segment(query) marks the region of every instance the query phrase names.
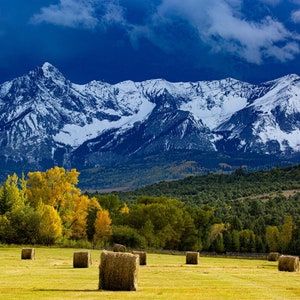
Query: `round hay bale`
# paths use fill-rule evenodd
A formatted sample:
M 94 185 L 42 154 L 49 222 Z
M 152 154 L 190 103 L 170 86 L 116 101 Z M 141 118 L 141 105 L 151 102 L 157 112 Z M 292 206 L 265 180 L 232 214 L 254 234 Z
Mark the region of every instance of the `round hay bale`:
M 126 247 L 124 245 L 118 244 L 114 244 L 113 248 L 113 252 L 126 252 Z
M 23 259 L 34 260 L 35 258 L 35 249 L 33 248 L 23 248 L 21 252 L 21 259 Z
M 278 270 L 281 271 L 294 272 L 298 272 L 299 268 L 299 257 L 293 256 L 291 256 L 281 255 L 278 260 Z
M 146 252 L 142 251 L 132 251 L 132 254 L 140 256 L 139 257 L 139 264 L 142 265 L 146 265 Z
M 74 252 L 73 257 L 73 267 L 76 268 L 89 268 L 91 264 L 91 258 L 90 251 L 80 251 L 78 252 Z
M 199 252 L 192 252 L 188 251 L 187 253 L 186 251 L 186 264 L 198 264 L 199 262 Z
M 138 280 L 139 256 L 128 253 L 114 252 L 107 251 L 103 251 L 101 255 L 101 260 L 99 268 L 99 289 L 103 290 L 120 291 L 136 291 L 138 286 Z
M 269 255 L 267 256 L 267 260 L 270 261 L 278 261 L 280 254 L 277 252 L 273 252 L 269 253 Z

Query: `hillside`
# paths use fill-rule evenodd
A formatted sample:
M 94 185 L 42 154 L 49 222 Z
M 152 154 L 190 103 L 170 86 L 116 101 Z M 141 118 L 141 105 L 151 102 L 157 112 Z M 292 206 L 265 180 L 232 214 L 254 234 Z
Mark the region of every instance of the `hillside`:
M 208 174 L 200 176 L 190 176 L 181 180 L 171 181 L 165 181 L 155 184 L 139 188 L 133 191 L 118 193 L 122 200 L 131 201 L 142 195 L 157 197 L 161 196 L 174 197 L 186 203 L 199 206 L 206 204 L 213 205 L 221 200 L 228 201 L 250 198 L 254 198 L 259 199 L 260 195 L 270 195 L 270 198 L 275 195 L 290 190 L 300 191 L 300 165 L 290 167 L 276 168 L 265 171 L 245 172 L 242 167 L 236 169 L 234 173 L 230 174 Z
M 208 152 L 185 150 L 180 150 L 145 157 L 109 167 L 105 166 L 101 167 L 84 169 L 80 171 L 79 180 L 79 187 L 85 191 L 98 191 L 102 193 L 117 191 L 127 191 L 134 190 L 140 187 L 146 186 L 163 181 L 172 181 L 182 179 L 191 176 L 205 175 L 209 173 L 220 174 L 230 174 L 242 165 L 246 172 L 252 172 L 260 170 L 269 170 L 278 166 L 292 166 L 296 164 L 300 157 L 288 158 L 280 158 L 273 155 L 266 155 L 251 153 L 230 153 Z

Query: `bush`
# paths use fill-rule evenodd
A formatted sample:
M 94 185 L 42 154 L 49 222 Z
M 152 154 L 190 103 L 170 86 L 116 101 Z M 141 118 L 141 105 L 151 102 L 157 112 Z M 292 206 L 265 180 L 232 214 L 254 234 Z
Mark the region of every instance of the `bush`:
M 92 243 L 86 240 L 73 240 L 65 238 L 63 238 L 60 243 L 56 244 L 62 247 L 71 248 L 75 248 L 86 249 L 93 248 L 93 247 Z
M 127 246 L 125 247 L 144 249 L 146 246 L 146 242 L 145 238 L 138 233 L 136 229 L 126 226 L 112 226 L 112 229 L 113 233 L 111 239 L 111 243 L 114 244 L 121 244 Z

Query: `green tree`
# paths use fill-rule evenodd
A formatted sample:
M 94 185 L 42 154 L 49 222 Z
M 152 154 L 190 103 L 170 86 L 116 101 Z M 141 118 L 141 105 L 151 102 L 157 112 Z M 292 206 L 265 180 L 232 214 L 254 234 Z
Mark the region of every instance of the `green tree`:
M 261 253 L 265 253 L 266 251 L 266 244 L 264 236 L 262 236 L 256 235 L 255 242 L 256 252 Z
M 213 224 L 211 228 L 210 238 L 210 242 L 211 246 L 210 245 L 211 250 L 217 252 L 217 253 L 221 253 L 224 252 L 224 244 L 223 231 L 225 231 L 225 226 L 222 222 L 221 224 Z
M 95 223 L 97 216 L 97 212 L 102 209 L 99 203 L 95 197 L 94 197 L 90 199 L 88 206 L 88 208 L 86 220 L 87 223 L 86 228 L 86 234 L 89 241 L 93 241 L 94 235 L 96 231 L 95 230 Z
M 187 210 L 191 216 L 193 220 L 197 233 L 197 244 L 199 245 L 199 249 L 197 250 L 209 250 L 210 245 L 210 241 L 211 227 L 215 220 L 214 211 L 212 207 L 208 205 L 204 205 L 203 208 L 191 207 L 187 207 Z
M 242 229 L 242 223 L 238 217 L 237 215 L 233 215 L 230 221 L 230 229 L 233 230 L 241 231 Z
M 239 232 L 237 230 L 233 230 L 232 233 L 232 251 L 235 252 L 239 252 L 240 250 L 240 245 Z
M 147 242 L 147 247 L 152 248 L 158 248 L 160 244 L 158 238 L 155 234 L 154 226 L 151 220 L 149 219 L 147 219 L 144 224 L 139 231 L 140 234 L 144 237 Z
M 198 233 L 193 220 L 191 216 L 188 212 L 187 210 L 184 210 L 183 216 L 184 228 L 183 232 L 182 232 L 179 250 L 186 251 L 199 251 L 201 247 L 201 243 L 199 243 L 198 234 Z
M 24 204 L 24 195 L 21 191 L 19 187 L 19 179 L 17 175 L 13 174 L 12 176 L 8 175 L 7 179 L 2 187 L 1 186 L 0 193 L 0 214 L 4 214 L 11 211 L 23 206 Z
M 139 233 L 145 232 L 145 228 L 150 229 L 155 236 L 156 237 L 155 242 L 159 242 L 158 247 L 168 249 L 179 249 L 181 245 L 181 239 L 184 232 L 187 228 L 185 228 L 185 219 L 184 204 L 175 199 L 163 197 L 154 198 L 150 197 L 142 197 L 138 199 L 137 204 L 131 206 L 128 215 L 128 226 L 138 229 Z M 147 234 L 149 234 L 148 230 Z
M 240 251 L 245 252 L 254 252 L 256 251 L 255 246 L 255 239 L 256 237 L 253 231 L 248 229 L 245 229 L 239 232 L 240 250 Z
M 267 245 L 269 249 L 270 252 L 274 252 L 279 251 L 279 248 L 280 234 L 277 226 L 267 226 L 266 231 L 266 239 Z
M 223 234 L 221 231 L 216 237 L 212 243 L 211 247 L 212 251 L 215 251 L 217 253 L 223 253 L 225 251 L 224 242 Z
M 291 254 L 296 254 L 300 253 L 300 220 L 298 220 L 295 225 L 293 230 L 293 234 L 291 243 L 290 250 Z
M 39 230 L 38 230 L 40 223 L 41 217 L 39 213 L 33 208 L 28 205 L 23 206 L 18 208 L 6 214 L 9 221 L 9 226 L 6 233 L 6 243 L 27 244 L 34 244 L 38 242 L 39 238 Z
M 141 235 L 140 235 L 136 229 L 127 226 L 119 225 L 112 225 L 112 231 L 111 242 L 113 243 L 122 244 L 126 246 L 127 247 L 141 249 L 145 249 L 147 244 L 145 238 Z
M 287 253 L 292 239 L 293 225 L 293 220 L 291 216 L 286 216 L 285 220 L 280 233 L 280 248 L 282 253 Z
M 11 225 L 9 220 L 6 215 L 0 215 L 0 242 L 5 243 L 8 241 L 8 235 L 11 229 Z
M 113 194 L 105 195 L 96 194 L 95 196 L 98 201 L 100 205 L 104 210 L 108 210 L 110 216 L 113 222 L 116 223 L 120 214 L 121 214 L 122 210 L 123 206 L 124 208 L 124 203 L 121 202 L 118 196 Z

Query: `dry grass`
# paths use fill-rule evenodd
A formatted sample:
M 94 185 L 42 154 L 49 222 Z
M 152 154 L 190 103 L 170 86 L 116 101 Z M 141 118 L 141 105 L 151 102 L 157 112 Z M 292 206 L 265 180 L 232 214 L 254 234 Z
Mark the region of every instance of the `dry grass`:
M 73 267 L 76 268 L 89 268 L 91 264 L 91 256 L 90 251 L 76 251 L 78 252 L 74 252 L 73 257 Z
M 201 265 L 185 265 L 185 255 L 172 255 L 147 253 L 147 266 L 139 269 L 138 284 L 138 292 L 116 291 L 98 290 L 99 278 L 99 268 L 101 251 L 97 250 L 90 250 L 93 261 L 91 268 L 81 269 L 74 269 L 72 259 L 74 249 L 49 248 L 35 248 L 38 255 L 35 260 L 20 260 L 21 247 L 0 247 L 0 299 L 55 300 L 80 299 L 97 300 L 101 299 L 110 300 L 151 300 L 155 299 L 164 300 L 180 300 L 185 299 L 200 300 L 263 300 L 300 299 L 300 274 L 296 272 L 279 272 L 277 263 L 265 260 L 201 257 Z
M 271 252 L 267 257 L 268 261 L 278 261 L 280 254 L 277 252 Z
M 113 252 L 126 252 L 126 247 L 124 245 L 118 244 L 114 244 L 113 248 Z
M 199 262 L 199 252 L 186 252 L 186 264 L 193 264 L 197 265 Z
M 294 272 L 298 272 L 299 268 L 299 257 L 291 256 L 281 255 L 278 260 L 278 270 L 281 271 Z
M 140 256 L 139 257 L 139 264 L 142 265 L 146 265 L 147 263 L 147 256 L 146 252 L 142 251 L 132 251 L 132 254 Z
M 22 248 L 21 255 L 21 259 L 25 259 L 34 260 L 35 258 L 35 249 L 33 248 Z
M 115 252 L 103 251 L 101 255 L 101 259 L 99 277 L 99 289 L 115 291 L 136 291 L 138 286 L 138 276 L 139 256 L 127 253 Z

